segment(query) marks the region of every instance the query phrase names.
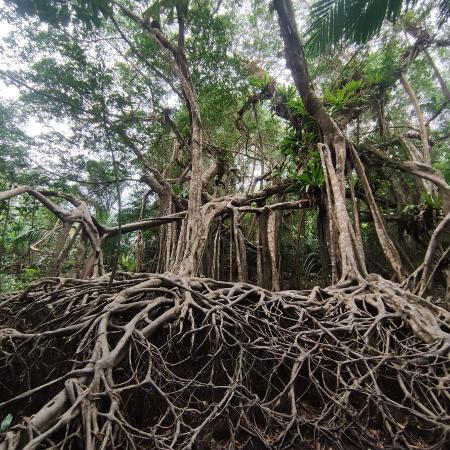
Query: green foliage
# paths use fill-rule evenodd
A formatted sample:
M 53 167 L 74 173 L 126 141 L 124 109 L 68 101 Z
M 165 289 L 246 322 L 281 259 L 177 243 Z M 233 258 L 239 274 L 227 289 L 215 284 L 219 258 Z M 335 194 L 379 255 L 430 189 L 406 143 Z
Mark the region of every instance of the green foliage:
M 308 192 L 314 188 L 318 188 L 319 189 L 323 187 L 325 182 L 322 166 L 319 153 L 315 151 L 310 153 L 308 161 L 305 169 L 301 173 L 296 176 L 296 181 L 299 185 L 301 191 Z
M 419 2 L 415 0 L 316 0 L 311 7 L 309 21 L 310 25 L 307 31 L 308 39 L 306 47 L 315 54 L 323 54 L 330 51 L 335 46 L 347 43 L 353 43 L 364 44 L 377 34 L 386 20 L 395 23 L 402 14 L 408 19 L 410 8 Z M 442 27 L 450 17 L 450 0 L 437 0 L 436 5 L 436 13 L 438 17 L 438 26 Z
M 335 46 L 346 42 L 365 43 L 379 31 L 385 19 L 395 23 L 401 13 L 403 7 L 416 2 L 414 0 L 317 0 L 312 6 L 309 21 L 310 25 L 307 32 L 309 37 L 307 46 L 315 53 L 325 53 Z
M 434 209 L 441 209 L 443 205 L 443 201 L 441 197 L 440 196 L 434 197 L 429 193 L 424 191 L 422 192 L 421 193 L 421 201 L 424 206 L 427 207 Z
M 23 280 L 25 284 L 29 283 L 34 280 L 38 278 L 41 274 L 39 270 L 35 268 L 31 267 L 26 267 L 23 272 Z
M 310 133 L 306 132 L 300 140 L 298 134 L 292 131 L 287 133 L 283 139 L 281 146 L 281 150 L 286 157 L 285 170 L 284 174 L 287 178 L 295 183 L 300 191 L 308 192 L 314 188 L 319 188 L 323 187 L 325 181 L 319 153 L 315 149 L 314 143 L 317 138 L 314 133 Z M 299 147 L 308 148 L 308 160 L 304 168 L 299 172 L 301 161 L 299 158 Z
M 270 84 L 274 82 L 273 81 L 272 77 L 266 72 L 264 72 L 264 73 L 256 75 L 251 75 L 249 78 L 249 83 L 256 91 L 260 92 L 268 91 Z
M 397 70 L 403 51 L 404 51 L 397 40 L 393 39 L 381 48 L 370 53 L 364 60 L 362 66 L 364 79 L 368 85 L 375 85 L 383 89 L 391 88 L 398 80 Z
M 10 413 L 5 416 L 0 424 L 0 432 L 4 432 L 7 431 L 11 424 L 13 419 L 13 415 Z
M 143 16 L 145 17 L 149 17 L 159 22 L 161 21 L 161 12 L 167 12 L 167 20 L 170 25 L 173 21 L 175 12 L 173 11 L 177 8 L 181 15 L 185 16 L 187 14 L 189 1 L 187 0 L 157 0 L 153 3 L 144 11 Z
M 181 186 L 178 184 L 173 185 L 173 191 L 181 198 L 188 198 L 189 191 L 189 187 L 188 183 L 185 183 Z
M 38 16 L 40 20 L 53 25 L 67 26 L 74 20 L 84 24 L 88 29 L 100 26 L 102 17 L 109 17 L 112 13 L 111 3 L 110 0 L 78 0 L 74 1 L 68 0 L 5 0 L 7 4 L 12 4 L 16 9 L 17 13 L 26 17 Z
M 292 126 L 288 128 L 281 140 L 280 149 L 283 156 L 298 156 L 301 150 L 304 153 L 313 150 L 318 138 L 315 122 L 306 110 L 301 98 L 296 93 L 295 87 L 290 86 L 278 88 L 277 95 L 282 96 L 289 110 L 296 118 L 299 124 L 295 130 Z
M 193 81 L 198 91 L 215 86 L 222 89 L 226 89 L 229 93 L 239 94 L 243 84 L 243 71 L 242 62 L 232 52 L 233 41 L 236 33 L 236 25 L 229 13 L 219 14 L 214 14 L 211 4 L 207 3 L 192 4 L 186 19 L 186 24 L 190 30 L 190 34 L 186 39 L 186 47 L 192 72 Z
M 30 140 L 20 128 L 18 124 L 20 119 L 17 115 L 17 109 L 12 105 L 0 102 L 0 190 L 6 190 L 11 182 L 16 182 L 20 180 L 20 173 L 28 167 L 26 147 L 30 144 Z
M 160 111 L 170 109 L 170 116 L 185 141 L 191 142 L 190 115 L 182 100 L 173 92 L 171 84 L 180 89 L 175 77 L 157 44 L 118 10 L 114 17 L 134 48 L 124 42 L 111 22 L 103 19 L 111 12 L 100 8 L 110 1 L 57 0 L 9 0 L 16 8 L 3 9 L 15 25 L 13 36 L 2 43 L 16 63 L 0 74 L 6 83 L 21 87 L 18 99 L 0 104 L 0 187 L 1 191 L 22 183 L 77 195 L 86 201 L 100 223 L 112 227 L 118 224 L 117 193 L 111 153 L 117 158 L 119 178 L 130 181 L 120 181 L 123 204 L 120 219 L 123 224 L 138 219 L 145 186 L 136 182 L 146 170 L 122 136 L 126 133 L 143 154 L 147 164 L 165 173 L 179 199 L 188 199 L 189 182 L 179 185 L 178 178 L 189 163 L 190 153 L 184 145 L 173 162 L 175 135 Z M 316 144 L 322 136 L 293 85 L 280 85 L 286 78 L 279 75 L 284 63 L 277 21 L 270 15 L 267 0 L 255 0 L 244 4 L 239 0 L 190 2 L 188 15 L 185 6 L 187 2 L 172 0 L 123 0 L 136 14 L 146 9 L 144 16 L 161 21 L 162 31 L 173 44 L 177 42 L 177 26 L 173 24 L 178 7 L 186 23 L 186 55 L 200 110 L 203 128 L 205 169 L 215 159 L 223 163 L 223 176 L 204 186 L 210 195 L 227 195 L 247 190 L 251 174 L 255 177 L 273 167 L 281 168 L 258 184 L 257 188 L 288 180 L 296 192 L 288 199 L 317 195 L 325 183 Z M 396 136 L 418 126 L 406 97 L 399 94 L 397 68 L 408 45 L 399 27 L 391 27 L 375 45 L 356 49 L 346 47 L 341 53 L 307 58 L 315 89 L 329 111 L 338 116 L 358 108 L 358 124 L 350 122 L 346 131 L 381 147 L 389 157 L 402 161 L 406 156 L 393 141 Z M 26 197 L 0 203 L 1 290 L 18 289 L 46 273 L 60 226 L 31 252 L 29 248 L 55 226 L 55 217 Z M 431 20 L 426 7 L 407 12 L 407 1 L 320 0 L 311 11 L 319 17 L 310 45 L 325 39 L 324 49 L 346 42 L 363 42 L 380 27 L 384 16 L 393 21 L 424 26 L 437 23 L 434 6 Z M 285 254 L 299 253 L 305 283 L 316 281 L 321 268 L 315 211 L 308 211 L 300 240 L 296 221 L 288 234 L 282 226 Z M 401 179 L 406 211 L 415 220 L 420 207 L 438 208 L 442 200 L 420 197 L 410 177 L 388 168 L 371 168 L 367 166 L 370 183 L 378 198 L 394 204 L 391 179 Z M 419 55 L 407 72 L 428 120 L 441 107 L 443 97 L 426 60 Z M 433 144 L 433 163 L 450 182 L 450 154 L 448 148 L 448 114 L 444 111 L 430 125 L 430 140 Z M 121 236 L 120 269 L 135 270 L 134 233 Z M 244 115 L 245 132 L 236 128 L 236 113 L 253 94 L 267 92 L 273 100 L 254 104 Z M 153 261 L 158 233 L 156 228 L 144 232 L 146 265 Z M 376 125 L 378 100 L 382 98 L 390 131 L 380 136 Z M 62 125 L 58 131 L 45 130 L 32 138 L 26 135 L 28 119 L 43 125 Z M 105 240 L 103 247 L 106 271 L 113 265 L 117 239 Z M 150 194 L 144 217 L 156 217 L 159 206 L 157 195 Z M 431 48 L 439 67 L 447 68 L 448 50 Z M 372 225 L 361 224 L 369 253 L 375 236 Z M 70 271 L 74 254 L 70 254 L 62 273 Z M 252 227 L 249 214 L 242 222 L 247 231 Z M 389 208 L 380 202 L 382 214 Z M 290 214 L 285 212 L 283 226 Z M 275 82 L 280 83 L 272 96 Z M 330 25 L 331 31 L 319 30 Z
M 120 256 L 120 267 L 122 270 L 132 272 L 136 270 L 136 260 L 134 256 L 135 255 L 129 254 L 131 253 L 125 254 L 122 253 Z
M 308 114 L 301 98 L 298 94 L 295 86 L 291 85 L 283 86 L 277 86 L 276 92 L 276 96 L 282 98 L 284 102 L 292 113 L 297 116 L 306 119 L 310 118 Z
M 435 168 L 441 171 L 447 183 L 450 184 L 450 152 L 447 146 L 445 146 L 445 148 L 441 151 L 440 160 L 439 160 L 434 164 Z
M 210 432 L 209 432 L 204 436 L 203 441 L 209 444 L 215 442 L 214 436 L 214 432 L 212 431 Z
M 401 211 L 401 214 L 407 217 L 416 218 L 419 212 L 419 208 L 418 205 L 408 204 L 403 207 Z
M 281 143 L 280 148 L 282 155 L 287 156 L 297 156 L 300 148 L 302 147 L 302 143 L 301 134 L 291 128 L 289 128 L 287 132 L 283 137 Z
M 364 80 L 351 80 L 343 86 L 333 91 L 326 91 L 323 97 L 325 103 L 329 108 L 332 113 L 339 111 L 343 111 L 347 109 L 353 105 L 357 99 L 361 102 L 361 98 L 359 95 L 361 91 L 364 86 Z
M 297 89 L 292 85 L 280 85 L 282 86 L 278 86 L 276 92 L 286 100 L 286 102 L 289 102 L 293 100 L 297 97 L 298 97 Z
M 290 100 L 286 103 L 291 111 L 298 116 L 307 115 L 306 109 L 300 96 L 295 96 L 295 97 L 288 99 Z

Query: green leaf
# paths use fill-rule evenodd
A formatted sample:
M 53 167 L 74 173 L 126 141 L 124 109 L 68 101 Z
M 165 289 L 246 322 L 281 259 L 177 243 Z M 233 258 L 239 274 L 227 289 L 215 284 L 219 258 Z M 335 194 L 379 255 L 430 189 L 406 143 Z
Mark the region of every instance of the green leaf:
M 26 17 L 37 16 L 42 21 L 57 26 L 67 27 L 71 22 L 75 21 L 81 23 L 88 29 L 92 29 L 93 26 L 98 27 L 101 23 L 101 16 L 107 17 L 112 14 L 112 9 L 110 0 L 9 0 L 9 3 L 13 5 L 18 14 Z
M 146 17 L 152 18 L 155 20 L 161 21 L 160 20 L 161 8 L 161 4 L 160 0 L 157 0 L 148 8 L 144 11 L 143 16 Z
M 13 419 L 13 415 L 10 413 L 5 416 L 0 425 L 0 432 L 4 432 L 7 431 L 11 424 Z
M 214 436 L 213 432 L 210 432 L 206 434 L 204 438 L 204 441 L 210 443 L 214 442 Z
M 328 52 L 334 47 L 348 42 L 367 43 L 380 29 L 385 20 L 395 22 L 401 14 L 403 6 L 408 6 L 417 2 L 417 0 L 317 0 L 311 7 L 309 24 L 311 24 L 307 31 L 307 48 L 315 54 L 322 54 Z M 450 0 L 440 0 L 448 4 Z M 445 6 L 439 10 L 446 11 Z M 450 5 L 448 11 L 450 15 Z M 445 13 L 440 14 L 445 17 Z
M 430 193 L 424 191 L 422 192 L 421 193 L 421 198 L 422 204 L 423 204 L 427 207 L 435 209 L 439 209 L 442 208 L 442 198 L 438 196 L 438 197 L 434 198 Z
M 174 21 L 174 8 L 171 8 L 169 11 L 168 15 L 167 16 L 167 20 L 168 24 L 172 24 Z

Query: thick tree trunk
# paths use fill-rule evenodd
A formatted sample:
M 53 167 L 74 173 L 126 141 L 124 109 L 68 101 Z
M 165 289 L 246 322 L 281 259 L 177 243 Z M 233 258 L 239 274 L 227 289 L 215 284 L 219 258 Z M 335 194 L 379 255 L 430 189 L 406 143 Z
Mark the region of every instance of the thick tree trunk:
M 325 177 L 328 178 L 329 196 L 332 200 L 333 218 L 338 231 L 338 245 L 340 257 L 340 277 L 358 277 L 359 271 L 356 256 L 349 229 L 350 223 L 345 203 L 345 175 L 346 151 L 346 139 L 334 121 L 327 112 L 312 89 L 302 44 L 297 29 L 294 10 L 290 1 L 275 0 L 273 4 L 278 14 L 281 35 L 284 43 L 286 62 L 291 71 L 296 86 L 304 104 L 309 113 L 316 119 L 323 133 L 325 145 L 319 146 Z M 334 154 L 336 163 L 333 167 L 331 156 L 331 148 Z
M 270 258 L 271 268 L 271 291 L 279 291 L 280 289 L 279 255 L 279 227 L 280 229 L 282 211 L 270 211 L 268 217 L 267 226 L 268 246 Z
M 136 261 L 136 272 L 143 272 L 144 263 L 145 247 L 145 242 L 142 231 L 138 229 L 136 239 L 134 246 L 134 250 Z M 148 190 L 144 195 L 142 199 L 141 207 L 140 209 L 139 220 L 143 220 L 147 204 L 148 198 L 152 192 L 152 190 Z
M 233 236 L 236 252 L 237 273 L 237 277 L 238 281 L 243 282 L 247 281 L 247 265 L 246 248 L 240 222 L 242 217 L 242 214 L 234 210 L 233 211 L 231 220 L 232 222 Z
M 80 279 L 88 278 L 85 267 L 87 254 L 88 238 L 86 231 L 82 229 L 80 238 L 78 243 L 76 256 L 74 266 L 72 271 L 75 278 Z
M 201 122 L 199 109 L 193 91 L 190 100 L 191 114 L 192 144 L 191 177 L 189 187 L 189 196 L 185 251 L 180 262 L 175 262 L 175 272 L 183 275 L 192 276 L 196 276 L 207 235 L 203 236 L 198 235 L 202 232 L 209 233 L 209 222 L 205 228 L 203 221 L 207 217 L 202 217 L 202 188 L 203 166 L 202 158 L 203 148 L 202 126 Z
M 333 221 L 337 229 L 337 233 L 340 264 L 340 278 L 365 276 L 366 272 L 363 262 L 364 258 L 361 253 L 362 249 L 355 245 L 357 239 L 351 226 L 345 199 L 345 166 L 347 158 L 346 152 L 347 140 L 335 122 L 327 112 L 312 88 L 302 44 L 297 29 L 294 12 L 290 0 L 274 0 L 273 5 L 278 14 L 281 35 L 284 43 L 286 62 L 291 71 L 298 91 L 307 110 L 316 120 L 324 135 L 324 145 L 319 145 L 319 151 L 321 156 L 325 177 L 328 178 L 327 185 L 332 208 L 330 212 Z M 372 213 L 377 224 L 377 232 L 379 240 L 388 260 L 399 278 L 401 273 L 401 263 L 398 254 L 383 225 L 375 202 L 370 198 L 372 195 L 359 158 L 354 156 L 357 172 L 364 186 L 371 208 Z M 333 166 L 332 152 L 336 160 Z M 337 258 L 333 254 L 331 258 Z
M 317 219 L 317 224 L 319 247 L 320 258 L 321 266 L 321 272 L 322 282 L 325 287 L 329 282 L 329 271 L 330 259 L 328 251 L 329 245 L 332 244 L 327 242 L 327 235 L 328 219 L 325 205 L 321 204 L 319 208 Z
M 269 250 L 268 223 L 269 211 L 264 211 L 258 215 L 258 222 L 257 226 L 258 232 L 258 240 L 257 267 L 258 271 L 257 276 L 257 284 L 266 289 L 271 289 L 272 271 L 271 259 Z
M 49 276 L 59 276 L 61 272 L 61 268 L 64 262 L 67 258 L 73 246 L 79 235 L 82 228 L 82 224 L 78 224 L 67 243 L 58 254 L 55 252 L 54 260 L 52 262 L 51 268 L 49 271 Z M 69 232 L 72 226 L 72 223 L 68 228 Z M 64 223 L 63 232 L 66 225 Z M 69 236 L 67 236 L 66 241 Z
M 379 242 L 388 261 L 393 269 L 398 280 L 402 279 L 404 274 L 400 257 L 394 244 L 388 234 L 385 222 L 380 213 L 365 173 L 364 168 L 357 152 L 353 145 L 351 144 L 352 157 L 357 175 L 365 193 L 367 203 L 370 209 L 374 222 Z
M 216 279 L 221 279 L 221 253 L 222 255 L 221 248 L 221 242 L 222 222 L 221 218 L 218 223 L 214 238 L 213 245 L 212 269 L 211 278 Z
M 419 128 L 423 151 L 423 162 L 428 165 L 431 165 L 431 159 L 429 142 L 428 133 L 426 126 L 424 117 L 420 105 L 413 89 L 403 72 L 400 72 L 400 81 L 412 104 L 416 113 L 417 118 L 418 122 Z
M 203 129 L 197 97 L 190 76 L 188 63 L 184 47 L 185 36 L 184 17 L 181 9 L 177 7 L 178 35 L 178 41 L 176 45 L 163 35 L 159 28 L 152 27 L 150 22 L 137 15 L 123 4 L 113 1 L 123 13 L 141 27 L 158 46 L 180 84 L 182 95 L 189 113 L 191 129 L 190 151 L 191 155 L 191 174 L 189 186 L 188 212 L 186 219 L 186 227 L 184 231 L 184 240 L 177 245 L 176 258 L 169 268 L 172 272 L 190 276 L 196 275 L 199 268 L 204 248 L 206 235 L 201 237 L 200 233 L 208 233 L 211 216 L 202 209 L 203 165 Z
M 11 207 L 11 202 L 10 197 L 4 197 L 8 199 L 5 214 L 5 218 L 4 223 L 2 229 L 2 233 L 0 243 L 0 289 L 1 291 L 3 281 L 2 278 L 1 273 L 3 269 L 3 259 L 5 252 L 6 248 L 5 247 L 6 238 L 9 222 L 10 211 Z
M 48 272 L 48 276 L 58 276 L 60 269 L 60 259 L 71 229 L 73 224 L 74 223 L 68 221 L 63 223 L 63 227 L 58 238 L 55 246 L 53 255 Z

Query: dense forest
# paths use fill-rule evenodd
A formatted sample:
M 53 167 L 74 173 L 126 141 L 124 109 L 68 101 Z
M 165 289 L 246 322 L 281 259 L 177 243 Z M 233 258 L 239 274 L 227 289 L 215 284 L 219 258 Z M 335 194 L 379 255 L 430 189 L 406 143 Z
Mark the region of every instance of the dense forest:
M 446 0 L 3 0 L 0 4 L 0 354 L 0 450 L 25 449 L 445 449 L 450 438 L 450 1 Z

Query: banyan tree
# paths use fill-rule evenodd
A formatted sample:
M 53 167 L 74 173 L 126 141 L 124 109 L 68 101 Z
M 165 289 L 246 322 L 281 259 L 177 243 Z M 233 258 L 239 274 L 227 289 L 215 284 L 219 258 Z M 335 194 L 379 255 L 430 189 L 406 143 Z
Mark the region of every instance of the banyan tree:
M 44 246 L 52 248 L 39 275 L 19 289 L 0 294 L 0 373 L 1 449 L 263 449 L 444 448 L 450 440 L 450 357 L 449 270 L 450 188 L 445 165 L 449 92 L 443 67 L 447 64 L 449 2 L 316 1 L 312 6 L 290 0 L 258 1 L 161 0 L 25 1 L 5 1 L 4 19 L 23 26 L 18 42 L 31 61 L 1 70 L 3 83 L 18 90 L 17 108 L 26 116 L 51 121 L 64 116 L 66 129 L 38 144 L 16 132 L 15 138 L 35 149 L 30 162 L 9 172 L 0 196 L 4 221 L 2 250 L 7 250 L 6 239 L 15 208 L 25 204 L 46 219 L 56 221 L 54 229 L 28 245 L 28 260 Z M 76 173 L 62 169 L 58 182 L 38 151 L 53 153 L 66 144 L 58 160 L 72 164 L 67 155 L 78 145 L 96 152 L 96 160 Z M 97 213 L 92 200 L 108 193 L 113 199 L 114 222 Z M 318 253 L 306 256 L 302 244 L 308 235 L 318 243 Z M 421 97 L 416 90 L 419 69 L 430 78 Z M 136 200 L 133 215 L 123 206 L 134 195 Z M 127 251 L 134 262 L 133 270 L 127 268 L 122 255 Z M 94 178 L 81 178 L 104 160 Z M 2 132 L 12 135 L 13 125 L 4 120 Z M 32 169 L 47 177 L 19 176 Z M 377 33 L 392 40 L 384 46 L 377 41 Z M 7 251 L 0 259 L 2 274 L 6 269 Z M 140 188 L 124 188 L 129 180 Z M 5 139 L 6 152 L 14 145 Z

